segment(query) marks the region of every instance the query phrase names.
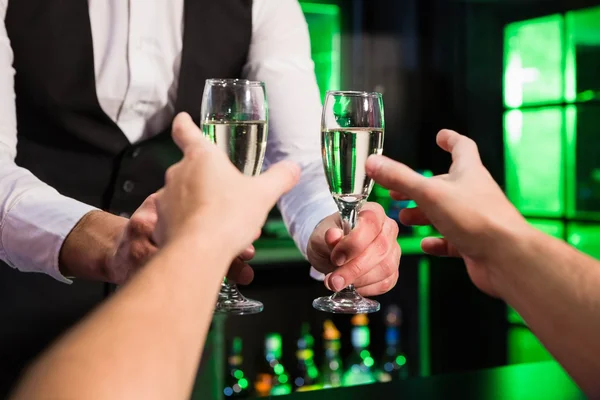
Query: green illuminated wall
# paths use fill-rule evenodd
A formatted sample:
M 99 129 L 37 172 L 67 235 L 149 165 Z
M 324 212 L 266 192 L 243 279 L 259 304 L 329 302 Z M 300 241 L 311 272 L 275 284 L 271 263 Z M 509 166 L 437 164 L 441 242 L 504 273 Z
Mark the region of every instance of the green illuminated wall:
M 600 221 L 600 161 L 600 137 L 597 133 L 600 119 L 600 7 L 512 23 L 505 28 L 504 71 L 504 136 L 506 192 L 511 201 L 526 217 L 574 218 Z
M 510 108 L 517 108 L 524 105 L 560 103 L 564 100 L 563 69 L 563 29 L 564 19 L 562 15 L 555 15 L 547 17 L 515 23 L 505 27 L 505 56 L 504 97 L 505 105 Z
M 578 223 L 572 222 L 567 225 L 567 237 L 569 243 L 579 250 L 595 258 L 600 259 L 600 225 L 592 223 Z
M 504 34 L 504 127 L 505 189 L 508 197 L 533 226 L 550 235 L 567 240 L 571 245 L 600 260 L 600 6 L 518 22 L 506 26 Z M 509 307 L 508 320 L 511 325 L 508 338 L 508 363 L 540 361 L 550 359 L 549 354 L 525 326 L 520 316 Z
M 505 168 L 506 174 L 505 181 L 507 195 L 519 210 L 524 214 L 531 217 L 561 217 L 565 211 L 565 197 L 564 190 L 565 182 L 563 174 L 564 154 L 563 138 L 564 134 L 564 110 L 558 106 L 538 109 L 515 109 L 506 112 L 504 117 L 505 135 Z
M 311 51 L 313 60 L 315 64 L 315 71 L 318 83 L 323 101 L 326 91 L 340 89 L 341 81 L 341 18 L 339 6 L 330 4 L 308 3 L 301 2 L 301 6 L 308 24 L 311 41 Z

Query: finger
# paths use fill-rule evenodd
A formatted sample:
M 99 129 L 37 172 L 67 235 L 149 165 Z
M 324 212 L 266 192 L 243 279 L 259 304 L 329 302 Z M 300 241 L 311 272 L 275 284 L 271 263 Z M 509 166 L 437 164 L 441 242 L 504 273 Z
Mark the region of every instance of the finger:
M 418 226 L 431 225 L 431 223 L 427 216 L 424 214 L 421 208 L 417 207 L 418 208 L 402 209 L 399 213 L 399 219 L 402 224 L 408 226 Z
M 293 188 L 300 178 L 300 168 L 296 163 L 289 161 L 281 161 L 271 166 L 267 171 L 255 178 L 259 187 L 260 192 L 263 193 L 266 202 L 270 205 L 275 204 L 281 196 Z
M 400 201 L 405 201 L 414 200 L 404 193 L 401 192 L 397 192 L 393 190 L 390 190 L 390 196 L 393 200 Z M 448 174 L 442 174 L 427 178 L 431 183 L 431 181 L 440 180 L 447 180 L 449 176 Z
M 424 252 L 431 255 L 442 257 L 461 257 L 457 249 L 452 245 L 444 238 L 427 237 L 423 239 L 421 243 L 421 247 Z
M 401 253 L 399 245 L 396 244 L 390 248 L 390 250 L 386 256 L 372 269 L 364 275 L 358 278 L 354 283 L 354 284 L 357 289 L 375 284 L 384 281 L 398 272 L 400 261 L 400 255 Z M 388 289 L 377 294 L 381 294 L 390 289 Z
M 327 242 L 326 236 L 329 231 L 339 229 L 339 222 L 340 218 L 339 213 L 336 212 L 320 221 L 313 230 L 309 240 L 309 247 L 312 253 L 322 259 L 324 263 L 329 263 L 330 259 L 331 251 Z
M 399 201 L 403 201 L 412 200 L 410 197 L 403 193 L 397 192 L 393 190 L 390 190 L 390 197 L 394 200 Z
M 254 275 L 253 269 L 247 264 L 237 257 L 232 263 L 227 274 L 227 278 L 232 281 L 238 284 L 246 285 L 252 282 Z
M 335 246 L 331 253 L 331 260 L 334 265 L 341 266 L 349 262 L 363 253 L 381 232 L 387 217 L 382 206 L 377 203 L 367 203 L 362 208 L 358 216 L 356 227 Z
M 259 239 L 261 237 L 262 233 L 262 229 L 259 229 L 255 235 L 253 240 L 255 241 Z
M 132 215 L 131 218 L 137 217 L 156 222 L 157 216 L 157 206 L 159 198 L 157 192 L 147 197 L 144 201 Z
M 211 144 L 203 136 L 200 130 L 189 115 L 186 113 L 179 113 L 174 119 L 172 127 L 172 133 L 173 139 L 179 148 L 185 153 L 187 153 L 193 149 L 204 148 L 209 148 L 208 144 Z
M 327 230 L 324 237 L 325 237 L 325 242 L 327 245 L 330 251 L 337 245 L 344 236 L 344 234 L 342 230 L 338 228 L 332 228 L 328 230 Z
M 398 280 L 399 274 L 397 271 L 396 273 L 382 281 L 377 282 L 367 286 L 357 289 L 358 293 L 363 296 L 368 297 L 373 296 L 377 296 L 388 292 L 395 287 Z
M 448 152 L 451 153 L 453 161 L 459 163 L 464 164 L 481 163 L 480 157 L 476 143 L 473 140 L 454 131 L 448 130 L 443 130 L 438 133 L 436 140 L 439 147 Z
M 255 246 L 251 245 L 243 251 L 238 257 L 242 260 L 245 261 L 249 261 L 253 259 L 251 258 L 254 258 L 256 252 L 254 247 Z
M 131 241 L 128 247 L 128 264 L 134 266 L 139 267 L 146 264 L 158 251 L 158 247 L 153 244 L 150 240 L 143 240 L 135 239 Z
M 357 257 L 333 271 L 329 280 L 329 286 L 334 290 L 338 291 L 353 283 L 376 267 L 381 263 L 384 267 L 390 270 L 382 273 L 389 276 L 397 266 L 385 259 L 391 251 L 393 246 L 398 246 L 397 240 L 398 226 L 394 221 L 387 219 L 380 234 L 372 241 L 364 252 Z
M 331 273 L 330 273 L 326 275 L 324 280 L 324 284 L 327 289 L 331 291 L 334 291 L 329 284 L 329 279 L 331 275 Z
M 387 188 L 416 200 L 420 193 L 420 189 L 427 179 L 407 166 L 392 160 L 384 156 L 373 155 L 368 158 L 366 167 L 368 175 L 383 187 Z

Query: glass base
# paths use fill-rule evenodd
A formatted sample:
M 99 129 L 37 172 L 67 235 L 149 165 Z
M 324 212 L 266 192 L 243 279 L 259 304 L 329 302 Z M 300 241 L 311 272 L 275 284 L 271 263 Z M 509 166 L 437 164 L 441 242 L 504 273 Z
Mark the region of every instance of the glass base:
M 223 282 L 218 297 L 215 309 L 215 313 L 224 313 L 234 315 L 243 315 L 256 314 L 262 312 L 264 307 L 260 301 L 249 299 L 243 296 L 238 290 L 236 285 Z
M 325 312 L 344 314 L 364 314 L 376 312 L 380 310 L 380 303 L 376 301 L 365 298 L 358 294 L 355 290 L 346 288 L 332 295 L 318 298 L 313 301 L 313 307 L 318 310 Z

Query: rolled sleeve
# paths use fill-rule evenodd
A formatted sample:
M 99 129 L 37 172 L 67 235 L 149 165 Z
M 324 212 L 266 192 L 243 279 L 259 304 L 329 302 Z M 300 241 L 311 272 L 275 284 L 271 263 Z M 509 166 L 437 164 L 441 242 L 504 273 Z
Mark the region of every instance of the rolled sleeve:
M 255 0 L 253 8 L 253 35 L 248 62 L 245 68 L 245 74 L 249 79 L 265 81 L 270 106 L 269 136 L 265 161 L 266 166 L 282 160 L 290 160 L 299 164 L 302 169 L 300 182 L 288 193 L 282 197 L 278 204 L 285 223 L 299 250 L 305 257 L 309 239 L 316 225 L 324 218 L 338 210 L 328 189 L 321 159 L 320 136 L 321 104 L 319 90 L 314 72 L 314 64 L 311 58 L 309 34 L 307 24 L 299 4 L 296 0 Z
M 65 239 L 72 229 L 83 216 L 96 208 L 61 195 L 50 187 L 39 187 L 28 190 L 15 202 L 5 214 L 0 229 L 0 257 L 12 267 L 24 272 L 39 272 L 47 274 L 59 281 L 66 283 L 72 282 L 61 274 L 59 268 L 59 253 Z

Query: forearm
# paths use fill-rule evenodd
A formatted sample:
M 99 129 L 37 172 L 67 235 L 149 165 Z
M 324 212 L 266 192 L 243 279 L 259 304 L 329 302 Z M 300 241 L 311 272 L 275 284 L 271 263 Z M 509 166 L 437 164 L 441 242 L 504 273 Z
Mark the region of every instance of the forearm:
M 500 294 L 524 319 L 532 330 L 587 394 L 594 398 L 600 396 L 600 340 L 600 320 L 599 316 L 600 306 L 600 263 L 572 248 L 563 242 L 540 233 L 529 231 L 516 240 L 512 250 L 508 249 L 499 266 L 500 272 Z
M 100 211 L 91 211 L 84 216 L 67 236 L 61 248 L 59 256 L 59 264 L 61 273 L 66 276 L 72 276 L 83 279 L 102 281 L 110 281 L 110 273 L 108 265 L 108 260 L 115 252 L 120 238 L 127 223 L 128 219 Z
M 164 249 L 127 285 L 108 302 L 53 347 L 33 368 L 22 383 L 16 399 L 35 398 L 109 398 L 184 399 L 189 395 L 205 338 L 211 319 L 220 282 L 231 260 L 217 243 L 207 243 L 208 236 L 191 235 Z M 197 268 L 201 261 L 207 268 Z

